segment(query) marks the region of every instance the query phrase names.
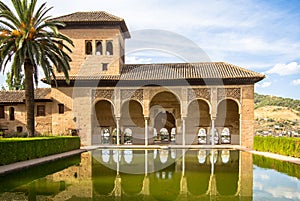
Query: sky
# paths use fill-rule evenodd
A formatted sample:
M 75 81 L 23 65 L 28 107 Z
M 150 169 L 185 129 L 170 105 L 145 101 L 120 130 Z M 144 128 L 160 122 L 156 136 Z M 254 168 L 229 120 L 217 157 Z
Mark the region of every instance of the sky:
M 167 0 L 143 0 L 75 0 L 70 1 L 62 0 L 47 0 L 47 7 L 53 7 L 49 14 L 55 17 L 79 11 L 105 11 L 124 19 L 133 37 L 126 43 L 130 45 L 130 40 L 134 40 L 134 36 L 144 30 L 158 30 L 166 34 L 172 33 L 171 39 L 184 38 L 200 48 L 210 61 L 222 61 L 265 74 L 266 78 L 255 85 L 255 92 L 265 94 L 300 99 L 300 0 L 187 0 L 183 1 Z M 178 55 L 159 49 L 148 51 L 126 52 L 126 63 L 150 63 L 187 61 Z M 10 0 L 1 0 L 7 4 Z M 38 1 L 41 3 L 46 1 Z
M 253 200 L 264 200 L 269 201 L 267 200 L 278 201 L 289 201 L 294 200 L 292 201 L 300 200 L 300 180 L 296 177 L 289 176 L 283 173 L 277 172 L 276 170 L 263 168 L 254 165 L 253 176 Z

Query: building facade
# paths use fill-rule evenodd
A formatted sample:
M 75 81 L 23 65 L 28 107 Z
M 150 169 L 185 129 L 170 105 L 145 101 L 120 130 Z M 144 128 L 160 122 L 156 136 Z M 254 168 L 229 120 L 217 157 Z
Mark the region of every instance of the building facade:
M 49 90 L 49 94 L 43 100 L 47 111 L 45 117 L 52 134 L 67 134 L 76 131 L 80 137 L 83 145 L 112 144 L 178 144 L 182 145 L 197 144 L 234 144 L 249 147 L 253 146 L 254 102 L 254 84 L 265 77 L 261 74 L 224 62 L 172 63 L 148 64 L 125 64 L 125 40 L 131 37 L 124 20 L 102 11 L 100 12 L 79 12 L 53 19 L 61 21 L 67 25 L 59 30 L 72 39 L 74 43 L 71 56 L 70 84 L 66 84 L 64 76 L 57 71 L 56 82 L 48 83 L 52 88 L 40 90 Z M 1 126 L 8 122 L 9 109 L 14 103 L 7 104 L 1 99 L 5 118 L 0 120 Z M 24 102 L 15 108 L 24 119 Z M 14 130 L 17 124 L 8 124 L 8 130 Z M 40 103 L 36 102 L 36 113 L 42 108 Z M 37 125 L 41 122 L 36 116 Z M 36 129 L 42 133 L 46 131 Z M 36 96 L 36 101 L 40 100 Z

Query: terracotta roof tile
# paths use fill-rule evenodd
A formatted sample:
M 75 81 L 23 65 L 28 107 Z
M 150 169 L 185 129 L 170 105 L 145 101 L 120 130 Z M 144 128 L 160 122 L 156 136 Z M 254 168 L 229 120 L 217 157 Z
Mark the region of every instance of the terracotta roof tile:
M 80 80 L 85 80 L 89 79 L 96 80 L 100 79 L 111 80 L 133 80 L 131 81 L 140 80 L 162 80 L 185 79 L 246 79 L 253 78 L 258 81 L 264 78 L 264 75 L 230 64 L 222 62 L 201 62 L 199 63 L 175 63 L 153 64 L 127 64 L 123 66 L 122 70 L 120 75 L 103 75 L 90 72 L 79 76 L 74 75 L 70 75 L 70 79 L 73 80 L 77 79 Z M 62 76 L 56 76 L 57 80 L 63 80 L 66 79 Z
M 127 26 L 124 20 L 124 19 L 121 18 L 111 14 L 104 11 L 96 11 L 92 12 L 77 12 L 70 14 L 50 19 L 50 21 L 59 21 L 63 22 L 68 25 L 73 24 L 93 24 L 114 25 L 119 25 L 126 38 L 130 38 L 130 34 L 129 34 Z
M 23 90 L 14 91 L 16 90 L 10 90 L 12 91 L 0 91 L 0 102 L 3 103 L 23 103 L 25 98 L 25 91 Z M 35 89 L 35 100 L 40 100 L 51 99 L 51 88 L 37 88 L 39 89 Z
M 65 22 L 88 22 L 111 21 L 123 21 L 123 19 L 119 17 L 115 16 L 104 11 L 96 11 L 94 12 L 77 12 L 70 14 L 58 17 L 52 19 L 50 20 L 55 20 Z

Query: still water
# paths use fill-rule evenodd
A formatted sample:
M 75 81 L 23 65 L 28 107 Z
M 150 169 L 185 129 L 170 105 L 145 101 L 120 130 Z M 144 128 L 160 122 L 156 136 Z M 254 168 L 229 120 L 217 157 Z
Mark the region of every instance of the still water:
M 273 200 L 300 200 L 300 166 L 293 164 L 234 150 L 187 150 L 175 149 L 143 150 L 115 150 L 103 149 L 84 153 L 79 155 L 45 164 L 0 177 L 0 200 L 36 200 L 40 201 L 61 200 L 75 201 L 80 200 L 124 200 L 128 201 L 141 200 L 230 200 Z

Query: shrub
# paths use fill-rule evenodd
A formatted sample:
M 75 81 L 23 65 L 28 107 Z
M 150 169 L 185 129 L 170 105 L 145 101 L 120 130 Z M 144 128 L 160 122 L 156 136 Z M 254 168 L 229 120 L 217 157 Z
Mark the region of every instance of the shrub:
M 259 136 L 255 136 L 254 139 L 254 149 L 258 151 L 263 151 L 275 153 L 288 156 L 296 157 L 300 157 L 300 139 L 298 138 L 278 137 L 274 137 L 270 136 L 266 137 Z
M 50 155 L 55 154 L 62 153 L 67 151 L 74 150 L 80 148 L 80 137 L 65 136 L 63 137 L 45 137 L 23 138 L 0 138 L 0 165 L 3 165 L 20 161 L 32 159 Z

